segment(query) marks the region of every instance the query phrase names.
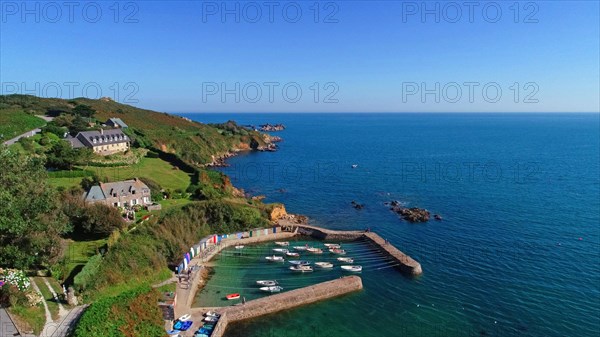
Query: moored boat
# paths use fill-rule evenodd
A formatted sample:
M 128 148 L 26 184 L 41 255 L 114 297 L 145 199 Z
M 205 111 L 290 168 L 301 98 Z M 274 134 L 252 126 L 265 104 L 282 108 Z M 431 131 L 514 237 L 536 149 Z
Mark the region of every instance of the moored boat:
M 313 270 L 313 268 L 307 265 L 293 265 L 295 266 L 291 266 L 289 269 L 296 272 L 312 272 Z
M 344 265 L 340 268 L 346 271 L 355 272 L 361 272 L 362 270 L 362 266 L 354 265 Z
M 217 322 L 219 318 L 212 316 L 206 316 L 204 319 L 205 322 Z
M 315 266 L 317 266 L 321 268 L 333 268 L 333 264 L 329 262 L 315 262 Z
M 295 252 L 287 252 L 286 255 L 292 257 L 299 257 L 300 255 L 299 253 Z
M 310 263 L 309 261 L 299 260 L 289 260 L 288 262 L 293 265 L 310 265 Z
M 294 246 L 293 248 L 298 251 L 306 251 L 308 247 L 306 246 Z
M 288 249 L 280 248 L 274 248 L 273 250 L 274 252 L 283 253 L 288 253 L 289 251 Z
M 183 322 L 186 321 L 190 320 L 191 316 L 190 314 L 186 314 L 178 318 L 178 320 Z
M 353 263 L 355 261 L 352 258 L 348 257 L 338 257 L 337 260 L 341 262 L 349 263 Z
M 341 247 L 341 245 L 339 244 L 329 243 L 325 243 L 324 246 L 330 249 L 340 249 Z
M 239 250 L 245 248 L 245 246 L 243 245 L 236 245 L 234 248 Z
M 275 292 L 279 292 L 284 289 L 280 286 L 267 286 L 259 288 L 262 291 L 267 292 L 271 292 L 271 293 Z
M 314 248 L 310 247 L 312 248 L 307 248 L 307 250 L 305 251 L 316 254 L 321 254 L 323 253 L 322 249 L 318 248 Z
M 346 254 L 346 251 L 342 249 L 337 248 L 333 248 L 328 250 L 330 251 L 330 252 L 334 254 L 342 255 Z
M 256 281 L 257 284 L 263 286 L 274 286 L 278 285 L 278 282 L 274 280 L 260 280 Z
M 205 313 L 205 316 L 210 316 L 219 318 L 221 315 L 216 312 L 212 311 L 207 311 L 209 312 Z
M 230 294 L 226 295 L 226 299 L 229 300 L 239 299 L 240 298 L 240 294 L 238 293 L 232 293 L 234 294 Z
M 272 255 L 274 256 L 269 256 L 265 257 L 265 259 L 271 262 L 284 262 L 284 258 L 280 256 L 278 256 Z
M 289 242 L 285 241 L 286 242 L 275 242 L 276 245 L 283 246 L 289 246 Z

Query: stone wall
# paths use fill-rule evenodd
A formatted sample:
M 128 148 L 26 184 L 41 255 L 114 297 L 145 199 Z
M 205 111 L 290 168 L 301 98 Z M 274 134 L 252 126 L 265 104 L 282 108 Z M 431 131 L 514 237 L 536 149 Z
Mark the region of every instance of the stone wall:
M 229 321 L 228 316 L 226 312 L 223 312 L 216 325 L 211 335 L 211 337 L 221 337 L 225 335 L 226 328 L 229 323 Z
M 382 238 L 377 234 L 372 232 L 364 233 L 363 234 L 366 239 L 378 247 L 379 251 L 395 259 L 398 264 L 397 268 L 404 273 L 415 276 L 422 274 L 422 269 L 420 263 L 410 257 L 399 250 L 391 244 L 388 243 Z

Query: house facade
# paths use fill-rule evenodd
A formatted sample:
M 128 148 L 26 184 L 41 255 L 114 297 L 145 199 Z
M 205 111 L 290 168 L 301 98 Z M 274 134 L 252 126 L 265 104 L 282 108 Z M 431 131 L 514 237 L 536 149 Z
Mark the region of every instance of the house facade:
M 130 147 L 130 138 L 120 129 L 112 129 L 106 130 L 102 129 L 100 130 L 86 131 L 80 132 L 74 137 L 68 137 L 67 139 L 71 144 L 73 148 L 82 148 L 84 147 L 93 149 L 93 152 L 100 155 L 107 155 L 127 151 Z
M 145 183 L 135 177 L 134 179 L 108 183 L 100 183 L 99 185 L 93 186 L 84 195 L 84 201 L 91 203 L 102 203 L 109 206 L 126 208 L 138 205 L 145 207 L 152 205 L 151 195 L 151 191 Z

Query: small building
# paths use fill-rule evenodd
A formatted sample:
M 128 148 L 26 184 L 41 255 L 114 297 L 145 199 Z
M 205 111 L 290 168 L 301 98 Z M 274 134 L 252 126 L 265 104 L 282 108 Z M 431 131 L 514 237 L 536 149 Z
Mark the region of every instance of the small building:
M 152 206 L 151 191 L 145 183 L 135 177 L 134 179 L 108 183 L 100 183 L 99 185 L 93 186 L 84 195 L 85 202 L 92 203 L 102 203 L 109 206 L 129 208 L 136 205 L 140 205 L 144 207 Z
M 112 117 L 114 118 L 110 118 L 104 123 L 108 126 L 110 126 L 116 128 L 120 128 L 125 129 L 123 128 L 128 128 L 128 125 L 125 123 L 119 118 L 118 118 Z
M 85 131 L 80 132 L 74 137 L 67 137 L 66 140 L 70 142 L 73 148 L 82 148 L 84 147 L 93 149 L 94 153 L 101 155 L 107 155 L 127 151 L 130 147 L 130 138 L 120 129 L 107 129 L 109 130 L 99 129 L 101 130 Z

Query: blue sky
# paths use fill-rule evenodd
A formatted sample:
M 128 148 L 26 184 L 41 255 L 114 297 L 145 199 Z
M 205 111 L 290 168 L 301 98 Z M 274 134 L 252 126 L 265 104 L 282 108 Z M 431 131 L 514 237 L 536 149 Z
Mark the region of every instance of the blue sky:
M 256 2 L 230 1 L 120 2 L 108 1 L 80 2 L 2 1 L 0 5 L 0 80 L 2 93 L 30 93 L 45 96 L 109 96 L 126 103 L 167 112 L 326 112 L 339 111 L 376 112 L 440 112 L 445 111 L 490 112 L 599 111 L 600 9 L 597 1 L 561 1 L 515 2 L 375 1 L 320 1 L 288 1 Z

